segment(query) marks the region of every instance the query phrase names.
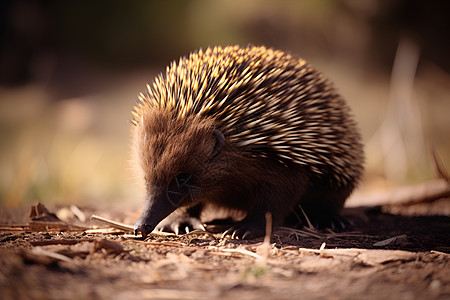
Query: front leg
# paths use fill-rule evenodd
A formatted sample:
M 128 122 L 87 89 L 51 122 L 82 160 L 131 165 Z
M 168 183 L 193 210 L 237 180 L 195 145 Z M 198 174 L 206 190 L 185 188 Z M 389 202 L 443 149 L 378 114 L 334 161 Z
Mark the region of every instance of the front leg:
M 200 203 L 188 208 L 180 208 L 175 211 L 163 220 L 156 226 L 155 231 L 163 232 L 172 232 L 178 235 L 180 233 L 188 233 L 194 230 L 199 229 L 205 231 L 205 228 L 203 224 L 200 219 L 200 215 L 204 205 Z

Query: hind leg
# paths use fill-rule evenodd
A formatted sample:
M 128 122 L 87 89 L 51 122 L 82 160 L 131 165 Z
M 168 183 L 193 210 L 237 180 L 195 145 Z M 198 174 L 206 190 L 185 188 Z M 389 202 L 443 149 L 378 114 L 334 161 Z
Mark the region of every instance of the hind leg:
M 266 232 L 266 214 L 270 212 L 271 218 L 272 228 L 281 225 L 293 204 L 291 199 L 295 199 L 292 192 L 287 189 L 282 189 L 267 185 L 267 186 L 255 188 L 255 193 L 251 195 L 248 201 L 250 204 L 247 210 L 247 216 L 242 220 L 223 233 L 222 237 L 229 235 L 233 238 L 246 239 L 251 239 L 264 236 Z
M 260 213 L 247 215 L 245 218 L 227 230 L 222 234 L 222 238 L 229 235 L 233 240 L 234 238 L 241 239 L 251 239 L 263 236 L 265 235 L 266 228 L 266 224 L 265 215 L 262 211 Z
M 302 199 L 301 203 L 295 207 L 293 211 L 285 221 L 285 225 L 299 227 L 299 225 L 308 225 L 304 216 L 305 214 L 314 227 L 321 228 L 342 229 L 346 227 L 347 222 L 340 216 L 339 212 L 343 205 L 346 199 L 350 193 L 349 188 L 337 191 L 309 191 Z

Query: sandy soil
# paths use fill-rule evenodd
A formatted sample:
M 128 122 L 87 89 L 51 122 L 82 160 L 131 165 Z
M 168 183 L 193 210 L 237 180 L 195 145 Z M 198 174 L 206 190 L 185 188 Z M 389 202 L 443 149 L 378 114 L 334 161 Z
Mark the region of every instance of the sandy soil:
M 207 228 L 210 233 L 196 232 L 178 236 L 153 234 L 144 241 L 129 234 L 120 233 L 110 234 L 67 230 L 63 232 L 53 229 L 33 231 L 7 230 L 8 225 L 26 222 L 28 208 L 14 210 L 2 208 L 1 218 L 2 230 L 0 234 L 0 287 L 2 299 L 234 299 L 360 299 L 450 299 L 450 216 L 416 216 L 387 213 L 385 209 L 374 207 L 348 209 L 343 212 L 352 225 L 343 232 L 279 229 L 273 232 L 270 243 L 264 243 L 262 239 L 246 241 L 220 238 L 221 232 L 226 228 L 227 224 L 210 224 Z M 86 214 L 104 212 L 103 208 L 90 207 L 82 209 Z M 114 219 L 120 221 L 127 215 L 126 209 L 115 214 Z M 83 223 L 73 218 L 73 223 L 93 227 L 93 221 Z M 50 211 L 58 211 L 54 206 Z

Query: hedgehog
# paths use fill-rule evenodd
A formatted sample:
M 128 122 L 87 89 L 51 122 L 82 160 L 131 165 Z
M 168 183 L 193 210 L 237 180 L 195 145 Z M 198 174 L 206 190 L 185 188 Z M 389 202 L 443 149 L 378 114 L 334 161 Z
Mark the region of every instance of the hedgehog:
M 242 212 L 244 216 L 223 234 L 233 238 L 250 239 L 265 235 L 267 213 L 272 214 L 272 228 L 284 225 L 300 226 L 305 223 L 301 211 L 317 226 L 323 227 L 343 225 L 339 212 L 345 201 L 360 181 L 363 171 L 364 154 L 359 131 L 348 106 L 330 82 L 322 74 L 304 60 L 282 51 L 262 46 L 232 46 L 222 47 L 217 46 L 194 52 L 171 63 L 164 72 L 156 77 L 145 93 L 141 93 L 132 113 L 132 147 L 137 165 L 145 182 L 145 204 L 141 215 L 134 227 L 135 234 L 141 233 L 144 238 L 155 229 L 178 233 L 204 228 L 201 218 L 205 207 L 223 208 Z

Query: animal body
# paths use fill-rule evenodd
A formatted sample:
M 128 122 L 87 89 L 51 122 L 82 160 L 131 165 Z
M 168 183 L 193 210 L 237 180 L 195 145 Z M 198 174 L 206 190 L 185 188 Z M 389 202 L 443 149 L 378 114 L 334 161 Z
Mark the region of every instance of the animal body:
M 284 52 L 263 47 L 250 47 L 228 46 L 196 51 L 172 64 L 149 85 L 145 94 L 140 94 L 138 102 L 134 109 L 132 136 L 135 159 L 145 181 L 146 197 L 144 209 L 135 226 L 135 233 L 141 232 L 144 237 L 156 228 L 178 232 L 188 228 L 203 228 L 200 218 L 205 204 L 245 212 L 245 217 L 226 232 L 237 238 L 252 238 L 265 235 L 265 213 L 272 213 L 273 226 L 296 223 L 302 209 L 314 224 L 321 226 L 333 225 L 344 202 L 357 185 L 362 175 L 364 158 L 360 135 L 346 103 L 333 86 L 323 75 L 305 61 Z

